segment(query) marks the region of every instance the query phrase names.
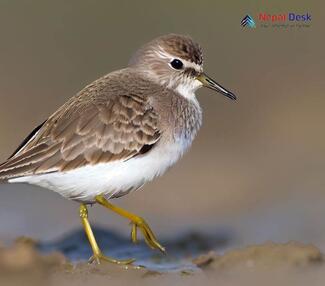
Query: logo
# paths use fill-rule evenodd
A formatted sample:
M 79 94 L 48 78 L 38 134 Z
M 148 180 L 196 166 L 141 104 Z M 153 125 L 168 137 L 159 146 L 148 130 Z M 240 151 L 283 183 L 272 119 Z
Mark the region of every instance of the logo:
M 241 26 L 249 28 L 256 28 L 257 26 L 261 28 L 286 28 L 290 29 L 295 28 L 307 28 L 311 26 L 312 20 L 312 15 L 309 13 L 297 13 L 291 12 L 283 13 L 278 13 L 270 14 L 266 12 L 259 12 L 255 15 L 256 23 L 253 17 L 248 14 L 241 20 Z
M 300 22 L 309 22 L 312 20 L 311 16 L 312 15 L 308 13 L 304 14 L 289 13 L 273 14 L 269 14 L 262 12 L 264 13 L 259 13 L 258 17 L 259 21 L 266 22 L 284 22 L 288 21 L 293 22 L 293 21 Z
M 246 15 L 241 21 L 241 26 L 245 27 L 254 28 L 256 27 L 255 21 L 254 20 L 250 15 Z

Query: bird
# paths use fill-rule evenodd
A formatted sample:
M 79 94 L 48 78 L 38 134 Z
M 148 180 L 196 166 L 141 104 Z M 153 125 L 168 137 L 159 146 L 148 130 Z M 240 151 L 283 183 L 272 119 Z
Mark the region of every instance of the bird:
M 7 160 L 0 165 L 0 183 L 24 183 L 39 186 L 53 191 L 80 204 L 79 215 L 93 253 L 88 263 L 100 263 L 105 261 L 125 265 L 131 264 L 136 260 L 132 258 L 121 260 L 104 255 L 97 242 L 88 219 L 88 206 L 96 203 L 116 213 L 130 221 L 131 227 L 131 241 L 137 244 L 139 229 L 150 248 L 165 252 L 165 248 L 159 242 L 148 224 L 142 217 L 121 208 L 112 203 L 112 199 L 121 197 L 140 188 L 146 183 L 163 174 L 169 168 L 176 163 L 189 148 L 202 124 L 202 110 L 195 95 L 196 89 L 205 86 L 233 100 L 237 97 L 203 72 L 203 54 L 201 46 L 188 35 L 168 34 L 156 38 L 145 44 L 136 51 L 125 68 L 107 74 L 91 83 L 73 96 L 46 120 L 32 131 Z

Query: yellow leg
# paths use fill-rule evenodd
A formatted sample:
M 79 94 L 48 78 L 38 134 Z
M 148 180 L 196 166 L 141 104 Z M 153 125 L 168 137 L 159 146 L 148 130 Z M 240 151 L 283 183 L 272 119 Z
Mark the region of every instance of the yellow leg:
M 81 218 L 84 229 L 90 244 L 93 251 L 93 256 L 89 259 L 89 263 L 93 263 L 94 262 L 98 264 L 100 264 L 101 261 L 105 261 L 124 265 L 129 264 L 135 261 L 134 259 L 120 260 L 114 259 L 103 255 L 100 249 L 99 248 L 95 238 L 88 219 L 88 213 L 87 206 L 81 203 L 79 211 L 79 214 Z
M 96 197 L 96 202 L 105 207 L 130 220 L 132 225 L 131 234 L 131 238 L 134 243 L 137 243 L 137 229 L 139 228 L 141 231 L 143 235 L 148 246 L 154 249 L 158 249 L 162 252 L 164 253 L 166 249 L 162 246 L 160 244 L 157 240 L 155 236 L 149 226 L 144 219 L 136 215 L 125 210 L 110 203 L 104 196 L 100 195 Z

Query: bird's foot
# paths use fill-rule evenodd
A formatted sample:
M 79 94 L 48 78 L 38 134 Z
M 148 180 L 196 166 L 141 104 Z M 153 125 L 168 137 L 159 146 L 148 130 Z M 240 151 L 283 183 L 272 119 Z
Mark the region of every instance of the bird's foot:
M 148 246 L 151 248 L 155 249 L 159 249 L 161 252 L 165 253 L 165 249 L 157 240 L 155 236 L 149 226 L 144 219 L 119 207 L 112 204 L 103 196 L 99 195 L 95 197 L 96 201 L 96 202 L 109 209 L 126 218 L 131 221 L 132 228 L 131 231 L 131 238 L 134 243 L 137 243 L 137 232 L 138 228 L 140 229 Z
M 104 255 L 100 252 L 100 253 L 93 254 L 93 256 L 91 256 L 89 260 L 88 259 L 89 264 L 101 264 L 101 262 L 108 262 L 113 263 L 119 265 L 128 265 L 132 264 L 135 260 L 136 259 L 130 259 L 120 260 L 109 257 Z
M 165 249 L 157 240 L 153 232 L 149 226 L 143 218 L 139 217 L 135 217 L 131 222 L 132 227 L 131 232 L 131 239 L 133 243 L 137 243 L 138 241 L 137 236 L 137 232 L 138 228 L 140 229 L 144 237 L 146 243 L 150 248 L 159 250 L 163 253 L 165 253 Z

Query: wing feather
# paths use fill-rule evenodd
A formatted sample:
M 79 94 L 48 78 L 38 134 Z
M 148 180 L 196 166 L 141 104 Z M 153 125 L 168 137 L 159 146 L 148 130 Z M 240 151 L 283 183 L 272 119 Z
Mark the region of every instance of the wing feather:
M 37 133 L 24 146 L 20 146 L 19 151 L 0 166 L 0 180 L 36 174 L 41 174 L 58 171 L 67 171 L 87 165 L 110 162 L 118 160 L 127 160 L 134 156 L 142 154 L 143 150 L 150 150 L 149 146 L 153 145 L 160 139 L 160 131 L 158 127 L 158 116 L 148 102 L 146 97 L 134 94 L 120 94 L 113 92 L 117 88 L 105 89 L 106 96 L 96 96 L 97 91 L 90 86 L 71 99 L 46 121 L 42 126 L 37 129 Z

